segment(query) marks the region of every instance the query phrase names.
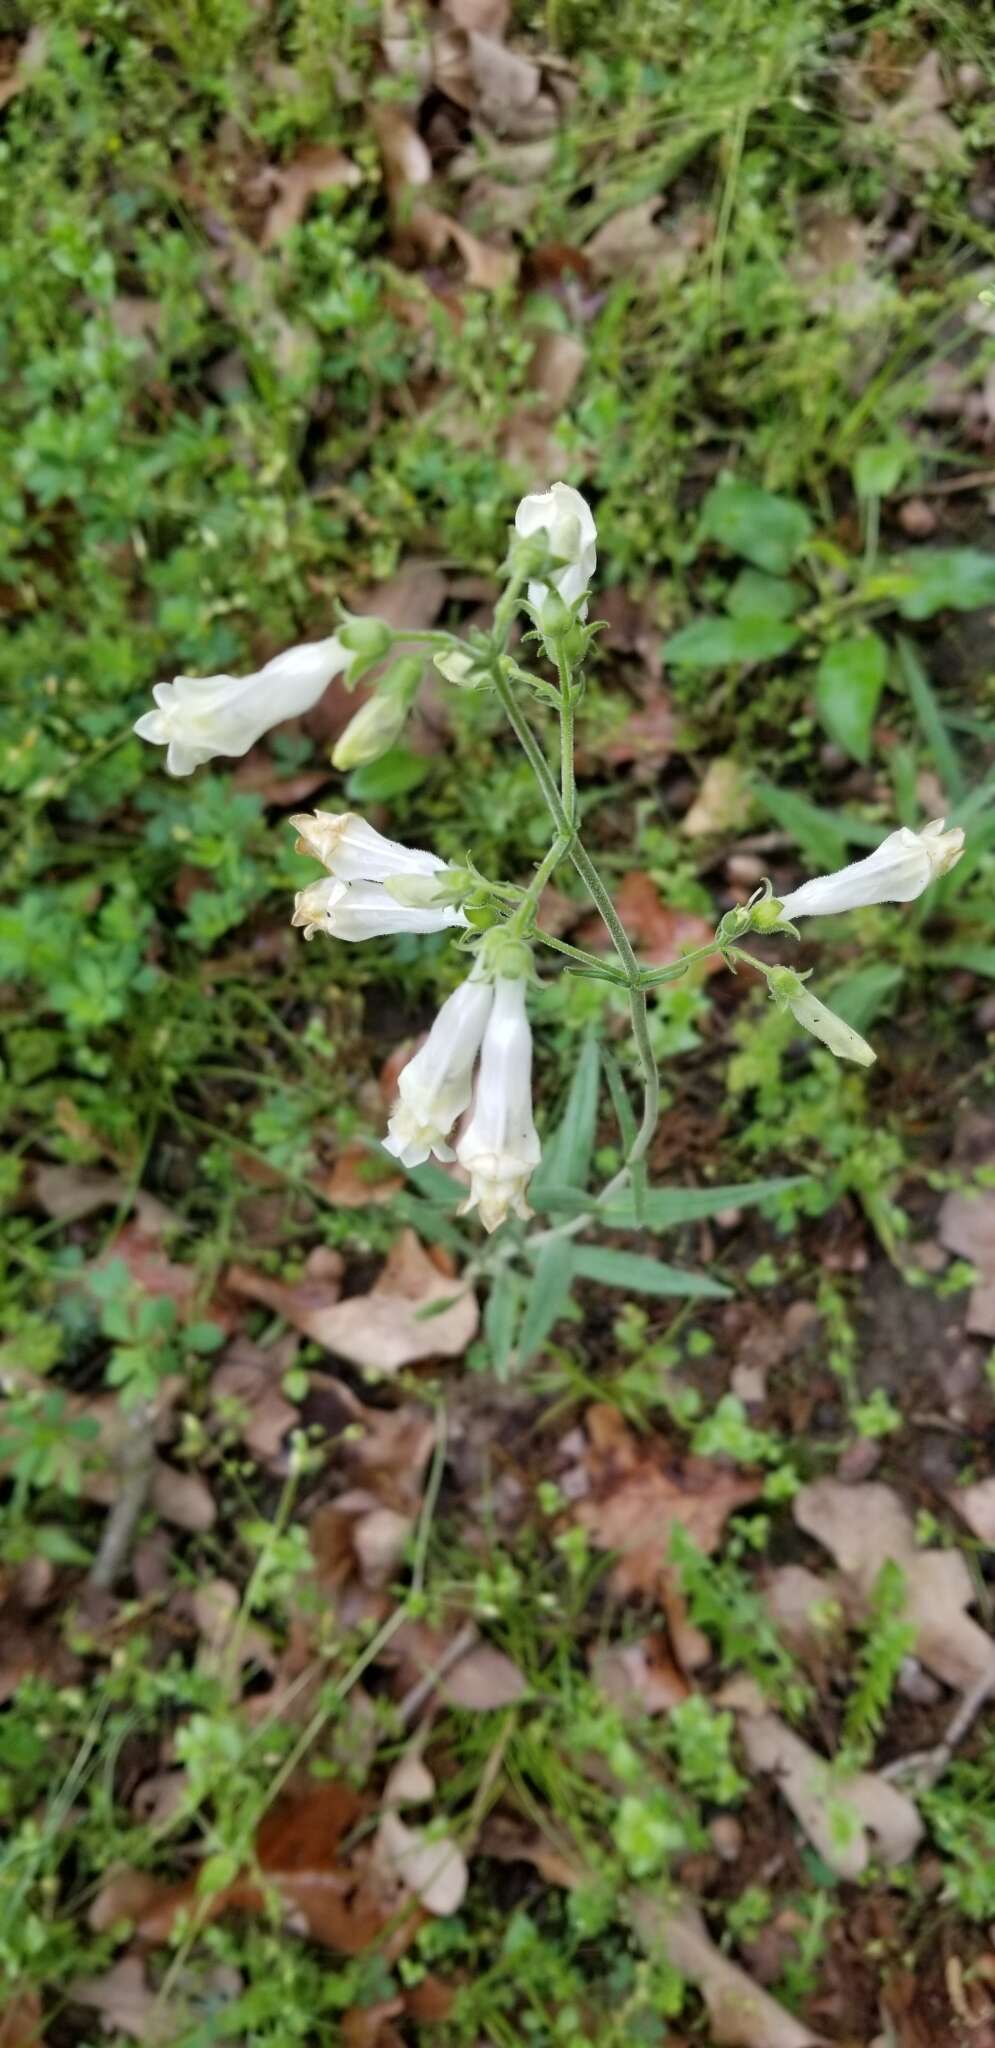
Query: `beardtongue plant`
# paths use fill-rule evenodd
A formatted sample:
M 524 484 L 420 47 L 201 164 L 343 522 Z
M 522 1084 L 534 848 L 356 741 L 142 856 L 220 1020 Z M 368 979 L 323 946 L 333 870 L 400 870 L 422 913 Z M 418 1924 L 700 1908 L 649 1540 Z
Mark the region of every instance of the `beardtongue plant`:
M 658 1294 L 721 1294 L 719 1283 L 640 1257 L 575 1242 L 598 1219 L 617 1228 L 678 1221 L 727 1205 L 737 1194 L 756 1201 L 785 1183 L 753 1183 L 747 1190 L 704 1190 L 675 1212 L 672 1190 L 647 1190 L 644 1167 L 659 1115 L 660 1083 L 648 1022 L 647 996 L 714 953 L 732 970 L 746 960 L 765 977 L 772 1001 L 837 1056 L 868 1067 L 876 1056 L 868 1043 L 809 989 L 807 976 L 744 951 L 749 933 L 796 939 L 798 919 L 914 899 L 959 859 L 965 835 L 939 821 L 891 832 L 870 856 L 776 898 L 767 881 L 748 902 L 725 913 L 709 941 L 665 968 L 642 968 L 604 881 L 582 839 L 574 776 L 574 718 L 583 690 L 583 665 L 597 626 L 586 623 L 598 539 L 593 514 L 578 490 L 557 482 L 519 504 L 491 632 L 398 632 L 376 619 L 345 617 L 332 638 L 291 649 L 246 679 L 180 677 L 155 689 L 156 709 L 136 722 L 141 737 L 167 746 L 167 771 L 184 776 L 214 756 L 240 756 L 273 726 L 312 707 L 335 675 L 350 687 L 395 655 L 335 746 L 332 763 L 343 772 L 381 757 L 401 735 L 429 659 L 451 687 L 494 692 L 527 758 L 550 814 L 549 850 L 525 884 L 485 878 L 471 863 L 459 868 L 383 836 L 359 815 L 321 812 L 295 818 L 299 847 L 326 871 L 298 893 L 292 920 L 305 934 L 350 943 L 400 933 L 452 932 L 455 945 L 469 956 L 467 977 L 443 1004 L 425 1043 L 402 1070 L 384 1147 L 417 1178 L 429 1161 L 456 1162 L 469 1184 L 461 1211 L 475 1211 L 487 1232 L 532 1214 L 528 1189 L 542 1158 L 531 1101 L 532 1042 L 527 1010 L 537 951 L 554 950 L 576 972 L 625 989 L 643 1092 L 638 1120 L 612 1053 L 600 1050 L 622 1136 L 625 1162 L 597 1196 L 576 1185 L 586 1166 L 575 1141 L 580 1125 L 593 1137 L 600 1052 L 592 1041 L 582 1055 L 564 1120 L 540 1176 L 536 1204 L 564 1220 L 526 1235 L 514 1226 L 474 1262 L 492 1281 L 486 1325 L 496 1363 L 529 1355 L 563 1309 L 572 1279 L 583 1275 Z M 606 926 L 616 958 L 611 963 L 543 931 L 537 922 L 543 889 L 564 861 L 572 863 Z M 544 656 L 556 679 L 534 673 L 512 646 L 513 626 L 525 614 L 525 642 Z M 535 710 L 555 716 L 559 724 L 558 775 L 532 723 Z

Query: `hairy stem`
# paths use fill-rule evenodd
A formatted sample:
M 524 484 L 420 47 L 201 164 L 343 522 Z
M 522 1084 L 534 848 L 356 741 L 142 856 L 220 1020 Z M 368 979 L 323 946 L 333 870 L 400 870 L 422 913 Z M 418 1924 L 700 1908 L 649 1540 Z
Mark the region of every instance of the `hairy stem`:
M 640 967 L 624 927 L 598 870 L 576 836 L 546 759 L 520 707 L 510 683 L 497 661 L 494 666 L 495 686 L 506 715 L 532 767 L 559 836 L 566 836 L 568 853 L 608 931 L 625 972 L 628 987 L 633 1034 L 642 1070 L 644 1100 L 640 1125 L 625 1163 L 625 1172 L 645 1156 L 658 1121 L 660 1092 L 657 1065 L 650 1040 L 647 1009 Z

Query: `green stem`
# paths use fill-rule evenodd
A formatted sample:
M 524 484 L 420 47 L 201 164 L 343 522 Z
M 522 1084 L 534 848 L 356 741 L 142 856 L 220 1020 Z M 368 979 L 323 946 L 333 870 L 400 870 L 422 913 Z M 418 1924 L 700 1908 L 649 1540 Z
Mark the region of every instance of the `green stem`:
M 624 969 L 628 987 L 633 1034 L 642 1069 L 644 1098 L 641 1122 L 622 1171 L 626 1171 L 646 1155 L 658 1121 L 660 1092 L 658 1071 L 650 1040 L 646 999 L 641 983 L 641 968 L 601 875 L 574 833 L 548 763 L 516 699 L 509 682 L 496 661 L 494 671 L 496 691 L 512 727 L 530 763 L 559 834 L 569 836 L 569 854 L 605 925 Z
M 565 658 L 561 652 L 558 659 L 560 687 L 561 779 L 561 800 L 564 812 L 572 827 L 576 828 L 576 797 L 574 759 L 574 701 L 571 675 Z

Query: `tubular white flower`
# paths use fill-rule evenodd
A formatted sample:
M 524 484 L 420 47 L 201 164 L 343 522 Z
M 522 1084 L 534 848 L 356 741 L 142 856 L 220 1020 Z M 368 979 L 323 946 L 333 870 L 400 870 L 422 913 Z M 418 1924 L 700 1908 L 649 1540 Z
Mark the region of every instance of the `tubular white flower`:
M 494 988 L 490 981 L 470 975 L 442 1004 L 425 1044 L 403 1068 L 398 1079 L 398 1097 L 389 1120 L 385 1148 L 409 1168 L 422 1164 L 432 1152 L 441 1160 L 451 1160 L 455 1155 L 447 1140 L 455 1124 L 471 1102 L 473 1070 L 493 1004 Z
M 156 709 L 141 715 L 133 729 L 144 740 L 167 747 L 166 769 L 173 776 L 186 776 L 215 756 L 241 757 L 273 726 L 312 709 L 333 677 L 347 667 L 352 657 L 335 636 L 321 641 L 296 646 L 267 662 L 261 670 L 241 678 L 224 675 L 202 678 L 179 675 L 172 681 L 153 686 Z
M 300 834 L 296 850 L 310 854 L 321 862 L 335 879 L 348 883 L 361 881 L 380 882 L 398 875 L 429 875 L 445 868 L 446 864 L 440 857 L 428 851 L 410 848 L 386 838 L 358 814 L 317 812 L 293 816 L 289 821 Z
M 356 942 L 377 937 L 400 934 L 426 934 L 457 926 L 465 927 L 468 921 L 463 912 L 455 907 L 420 908 L 399 904 L 380 883 L 363 881 L 348 883 L 329 875 L 296 894 L 292 925 L 303 926 L 305 939 L 311 939 L 316 931 L 343 941 Z
M 485 1230 L 494 1231 L 511 1210 L 525 1219 L 532 1213 L 525 1199 L 529 1180 L 542 1152 L 531 1113 L 531 1034 L 526 1011 L 526 980 L 501 978 L 496 980 L 493 1003 L 483 1038 L 480 1069 L 472 1115 L 455 1148 L 458 1161 L 470 1173 L 471 1187 L 461 1213 L 477 1207 Z
M 876 1061 L 875 1051 L 853 1028 L 808 990 L 801 976 L 790 969 L 778 967 L 770 971 L 768 978 L 770 990 L 779 1007 L 790 1010 L 796 1021 L 829 1049 L 836 1057 L 850 1060 L 868 1067 Z
M 782 900 L 782 917 L 793 921 L 802 916 L 833 914 L 885 902 L 908 902 L 919 896 L 934 879 L 950 871 L 959 859 L 964 847 L 964 831 L 958 827 L 947 832 L 944 819 L 937 819 L 924 826 L 919 833 L 904 827 L 890 834 L 869 856 L 828 875 L 813 878 Z
M 530 603 L 540 609 L 552 589 L 570 607 L 586 594 L 596 569 L 596 525 L 590 508 L 580 492 L 561 482 L 555 482 L 546 493 L 534 493 L 524 497 L 516 510 L 515 529 L 524 539 L 544 534 L 548 537 L 550 552 L 564 564 L 546 580 L 529 582 L 527 595 Z M 587 618 L 586 602 L 579 616 Z

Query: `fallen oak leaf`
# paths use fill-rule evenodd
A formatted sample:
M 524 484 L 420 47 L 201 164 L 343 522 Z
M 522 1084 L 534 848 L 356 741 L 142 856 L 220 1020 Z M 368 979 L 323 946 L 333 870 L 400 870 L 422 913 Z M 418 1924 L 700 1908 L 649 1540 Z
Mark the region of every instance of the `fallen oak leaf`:
M 702 1914 L 687 1898 L 664 1902 L 645 1893 L 631 1893 L 627 1906 L 636 1934 L 651 1956 L 662 1952 L 669 1964 L 698 1988 L 709 2012 L 714 2048 L 825 2048 L 825 2040 L 780 2006 L 710 1940 Z
M 156 1197 L 137 1187 L 122 1174 L 106 1174 L 99 1169 L 60 1163 L 34 1163 L 28 1185 L 31 1196 L 50 1218 L 65 1223 L 78 1221 L 97 1210 L 107 1207 L 135 1209 L 139 1231 L 152 1241 L 167 1229 L 180 1227 L 181 1219 Z
M 328 1349 L 372 1376 L 389 1376 L 405 1366 L 426 1358 L 462 1356 L 479 1326 L 479 1306 L 474 1291 L 455 1275 L 445 1274 L 409 1228 L 398 1236 L 372 1289 L 364 1295 L 350 1297 L 323 1311 L 309 1332 Z
M 363 1814 L 361 1799 L 340 1781 L 309 1782 L 306 1788 L 284 1795 L 263 1819 L 256 1835 L 255 1854 L 258 1873 L 247 1871 L 214 1893 L 200 1893 L 196 1875 L 161 1892 L 138 1917 L 135 1928 L 142 1941 L 154 1945 L 170 1940 L 180 1915 L 193 1911 L 202 1926 L 233 1909 L 252 1914 L 265 1913 L 275 1892 L 291 1924 L 300 1926 L 314 1941 L 345 1954 L 360 1954 L 382 1935 L 393 1910 L 393 1902 L 385 1902 L 366 1859 L 350 1864 L 339 1861 L 338 1852 L 343 1838 Z M 410 1936 L 410 1930 L 387 1939 L 385 1953 L 396 1954 Z
M 324 1199 L 337 1206 L 347 1208 L 361 1208 L 389 1202 L 404 1184 L 404 1177 L 392 1169 L 381 1150 L 358 1140 L 342 1148 L 332 1168 L 317 1184 Z
M 622 1598 L 637 1592 L 661 1597 L 673 1527 L 682 1526 L 707 1555 L 718 1546 L 729 1514 L 759 1496 L 763 1483 L 703 1458 L 677 1459 L 667 1441 L 656 1436 L 635 1437 L 616 1408 L 598 1403 L 588 1410 L 585 1420 L 589 1441 L 582 1464 L 588 1479 L 588 1495 L 575 1506 L 575 1518 L 599 1548 L 620 1553 L 612 1573 L 612 1583 Z
M 948 1502 L 963 1518 L 978 1541 L 987 1548 L 995 1549 L 995 1478 L 981 1480 L 962 1488 L 952 1488 L 947 1495 Z

